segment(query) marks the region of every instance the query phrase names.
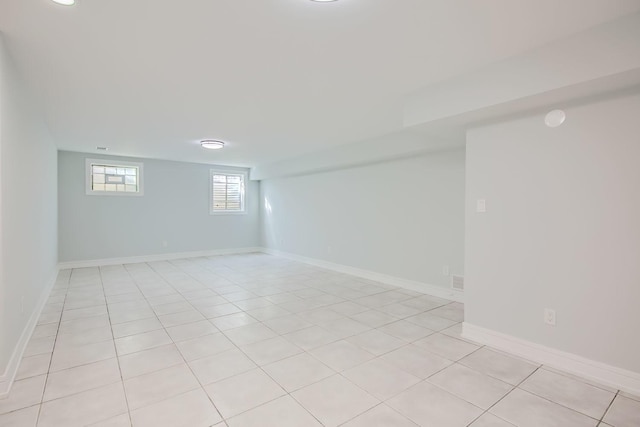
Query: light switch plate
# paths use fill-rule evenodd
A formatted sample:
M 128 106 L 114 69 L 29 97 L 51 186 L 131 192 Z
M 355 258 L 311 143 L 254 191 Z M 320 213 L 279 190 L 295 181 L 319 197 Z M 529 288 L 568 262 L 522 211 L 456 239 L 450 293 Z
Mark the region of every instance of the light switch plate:
M 486 200 L 484 199 L 478 199 L 477 202 L 476 208 L 476 212 L 482 213 L 486 212 Z

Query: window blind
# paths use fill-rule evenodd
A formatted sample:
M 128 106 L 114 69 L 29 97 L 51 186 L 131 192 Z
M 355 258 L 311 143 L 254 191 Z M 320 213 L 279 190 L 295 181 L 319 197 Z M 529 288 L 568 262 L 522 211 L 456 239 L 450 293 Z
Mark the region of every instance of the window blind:
M 214 173 L 212 180 L 212 207 L 214 212 L 240 212 L 244 211 L 244 175 L 224 174 Z

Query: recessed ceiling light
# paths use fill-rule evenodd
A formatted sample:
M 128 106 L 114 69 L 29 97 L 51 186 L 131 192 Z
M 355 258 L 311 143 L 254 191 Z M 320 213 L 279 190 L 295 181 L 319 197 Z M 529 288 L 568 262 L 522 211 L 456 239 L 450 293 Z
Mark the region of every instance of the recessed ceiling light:
M 75 0 L 51 0 L 54 2 L 61 5 L 70 6 L 75 4 Z
M 562 110 L 553 110 L 548 113 L 545 117 L 545 123 L 548 127 L 555 128 L 563 124 L 566 118 L 566 113 Z
M 202 140 L 200 143 L 203 148 L 210 149 L 214 150 L 221 149 L 225 146 L 225 143 L 221 141 L 217 140 Z

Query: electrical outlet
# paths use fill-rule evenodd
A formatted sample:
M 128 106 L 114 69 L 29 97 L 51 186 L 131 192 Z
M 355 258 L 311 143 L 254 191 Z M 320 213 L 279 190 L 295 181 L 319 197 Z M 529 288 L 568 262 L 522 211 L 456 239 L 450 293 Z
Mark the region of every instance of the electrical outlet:
M 555 326 L 556 324 L 556 311 L 552 309 L 545 309 L 544 312 L 544 322 L 549 325 L 551 326 Z
M 450 269 L 448 265 L 444 265 L 442 271 L 443 276 L 449 276 L 450 274 Z
M 477 201 L 476 208 L 476 212 L 481 213 L 485 213 L 486 211 L 486 200 L 484 199 L 478 199 Z

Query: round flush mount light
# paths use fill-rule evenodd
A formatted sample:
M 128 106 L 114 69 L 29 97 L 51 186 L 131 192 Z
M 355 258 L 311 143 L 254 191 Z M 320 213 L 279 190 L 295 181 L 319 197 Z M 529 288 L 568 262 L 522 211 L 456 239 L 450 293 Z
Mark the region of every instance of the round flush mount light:
M 203 149 L 204 148 L 214 150 L 220 149 L 224 148 L 225 144 L 224 142 L 217 140 L 202 140 L 200 143 Z
M 71 6 L 75 4 L 75 0 L 51 0 L 55 3 L 66 6 Z
M 548 127 L 553 128 L 558 127 L 563 124 L 566 118 L 565 111 L 557 109 L 549 112 L 545 117 L 545 123 Z

